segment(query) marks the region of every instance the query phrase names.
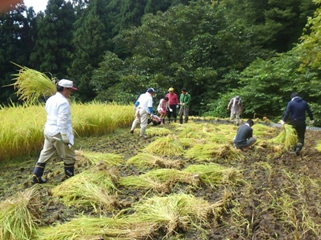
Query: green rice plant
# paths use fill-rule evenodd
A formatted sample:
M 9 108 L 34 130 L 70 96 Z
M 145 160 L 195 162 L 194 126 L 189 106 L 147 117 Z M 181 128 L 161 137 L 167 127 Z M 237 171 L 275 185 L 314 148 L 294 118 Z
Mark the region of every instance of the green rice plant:
M 184 151 L 178 140 L 175 135 L 170 135 L 168 136 L 159 138 L 145 147 L 143 151 L 146 151 L 147 153 L 151 153 L 160 155 L 165 156 L 181 156 L 184 152 Z
M 139 221 L 139 219 L 121 217 L 123 218 L 116 217 L 112 218 L 104 217 L 93 218 L 95 217 L 80 216 L 80 217 L 73 219 L 69 222 L 63 224 L 59 224 L 53 227 L 44 227 L 39 229 L 39 236 L 38 240 L 89 240 L 98 239 L 121 240 L 144 239 L 148 239 L 151 234 L 157 230 L 157 223 Z
M 40 97 L 47 97 L 56 94 L 56 86 L 55 82 L 48 78 L 45 74 L 32 69 L 14 64 L 20 68 L 18 74 L 13 74 L 15 83 L 12 84 L 17 91 L 16 93 L 19 97 L 19 99 L 27 103 L 32 104 L 38 101 Z
M 85 158 L 84 160 L 82 157 L 82 162 L 88 162 L 92 165 L 96 165 L 96 164 L 101 162 L 105 164 L 106 166 L 110 167 L 114 166 L 118 166 L 124 163 L 123 157 L 117 154 L 107 153 L 94 152 L 84 151 L 78 151 L 77 154 Z
M 209 225 L 214 213 L 220 213 L 223 208 L 222 200 L 213 204 L 201 198 L 196 198 L 195 196 L 182 193 L 179 194 L 174 194 L 164 197 L 160 197 L 156 196 L 142 201 L 135 205 L 133 208 L 136 212 L 130 217 L 143 222 L 151 222 L 156 223 L 166 229 L 168 235 L 180 230 L 184 230 L 186 231 L 190 230 L 194 227 L 206 234 L 206 230 L 203 226 Z
M 216 158 L 221 159 L 229 159 L 240 160 L 244 159 L 244 155 L 241 152 L 234 148 L 230 144 L 208 143 L 204 144 L 198 144 L 187 150 L 184 156 L 189 159 L 195 160 L 198 161 L 207 161 L 212 160 Z
M 212 188 L 222 184 L 233 185 L 237 185 L 243 182 L 243 177 L 242 173 L 238 170 L 234 168 L 228 168 L 218 164 L 212 163 L 208 164 L 200 165 L 190 165 L 186 168 L 181 171 L 199 175 L 201 181 Z
M 270 140 L 272 143 L 281 144 L 283 145 L 285 149 L 289 149 L 294 146 L 295 146 L 298 140 L 296 131 L 292 126 L 288 124 L 284 124 L 282 129 L 278 136 Z
M 37 226 L 36 222 L 39 221 L 40 207 L 40 200 L 39 193 L 34 186 L 28 189 L 23 192 L 18 193 L 17 196 L 12 197 L 0 203 L 0 239 L 7 240 L 26 240 L 33 239 L 32 236 L 37 236 Z
M 166 159 L 162 157 L 147 153 L 138 153 L 138 154 L 134 156 L 127 160 L 126 165 L 132 165 L 142 170 L 150 169 L 151 168 L 169 168 L 180 169 L 183 165 L 184 164 L 183 160 L 179 159 L 179 160 L 170 159 Z
M 96 169 L 101 166 L 99 166 L 95 169 L 90 169 L 78 174 L 73 177 L 66 180 L 61 184 L 55 187 L 52 191 L 53 196 L 60 198 L 66 206 L 74 206 L 84 208 L 88 207 L 92 207 L 95 212 L 104 212 L 113 209 L 117 205 L 117 201 L 115 196 L 113 195 L 117 189 L 116 188 L 113 181 L 114 181 L 113 176 L 105 169 Z
M 161 192 L 165 192 L 169 191 L 172 186 L 178 183 L 186 183 L 194 186 L 198 186 L 200 184 L 200 180 L 198 175 L 193 173 L 184 172 L 174 169 L 158 169 L 152 170 L 146 173 L 139 176 L 130 176 L 119 179 L 119 184 L 123 186 L 128 187 L 150 190 Z

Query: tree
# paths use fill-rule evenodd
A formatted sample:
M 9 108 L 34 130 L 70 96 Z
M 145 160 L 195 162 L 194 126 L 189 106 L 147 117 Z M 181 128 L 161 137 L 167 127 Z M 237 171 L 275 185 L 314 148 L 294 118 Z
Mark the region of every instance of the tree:
M 17 69 L 12 63 L 12 62 L 16 63 L 20 65 L 28 65 L 29 56 L 31 52 L 33 46 L 32 42 L 33 38 L 32 33 L 32 29 L 34 29 L 34 21 L 35 15 L 31 8 L 26 13 L 26 7 L 22 4 L 18 4 L 11 10 L 7 12 L 0 13 L 0 82 L 1 88 L 0 103 L 10 103 L 13 99 L 15 101 L 17 99 L 14 95 L 14 89 L 11 87 L 7 87 L 3 88 L 1 87 L 12 83 L 12 74 L 16 73 Z M 25 17 L 25 11 L 27 17 Z
M 106 27 L 104 19 L 108 13 L 105 11 L 106 1 L 102 0 L 95 0 L 90 2 L 79 19 L 78 18 L 75 24 L 75 30 L 73 40 L 73 44 L 75 45 L 75 49 L 72 55 L 72 64 L 69 70 L 69 74 L 74 78 L 79 90 L 78 91 L 80 99 L 84 101 L 92 100 L 96 95 L 89 83 L 90 83 L 94 69 L 98 68 L 98 64 L 102 61 L 104 52 L 108 49 L 108 37 L 106 33 Z
M 48 72 L 57 77 L 58 78 L 69 78 L 67 70 L 71 62 L 70 54 L 75 50 L 72 44 L 73 24 L 75 20 L 75 14 L 71 3 L 64 0 L 49 0 L 47 7 L 44 14 L 42 13 L 38 14 L 37 18 L 38 28 L 37 36 L 34 51 L 31 55 L 31 66 L 36 69 L 42 72 Z

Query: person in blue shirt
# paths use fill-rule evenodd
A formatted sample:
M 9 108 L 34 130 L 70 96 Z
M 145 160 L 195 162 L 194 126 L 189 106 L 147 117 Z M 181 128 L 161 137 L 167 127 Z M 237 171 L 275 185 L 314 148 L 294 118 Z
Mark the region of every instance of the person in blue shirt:
M 306 129 L 306 112 L 308 113 L 310 120 L 310 124 L 314 124 L 314 120 L 312 112 L 307 102 L 301 98 L 297 92 L 293 92 L 290 97 L 291 99 L 288 103 L 282 120 L 281 121 L 282 126 L 287 120 L 290 115 L 290 119 L 289 124 L 293 126 L 297 133 L 298 138 L 298 142 L 297 143 L 293 148 L 294 151 L 298 156 L 304 145 L 304 141 Z

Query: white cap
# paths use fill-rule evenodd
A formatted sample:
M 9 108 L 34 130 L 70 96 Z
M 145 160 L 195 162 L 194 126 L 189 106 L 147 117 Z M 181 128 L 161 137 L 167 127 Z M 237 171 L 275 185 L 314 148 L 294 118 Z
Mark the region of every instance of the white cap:
M 73 86 L 73 81 L 65 79 L 61 79 L 58 83 L 59 86 L 66 88 L 70 88 L 74 90 L 77 90 L 77 88 Z

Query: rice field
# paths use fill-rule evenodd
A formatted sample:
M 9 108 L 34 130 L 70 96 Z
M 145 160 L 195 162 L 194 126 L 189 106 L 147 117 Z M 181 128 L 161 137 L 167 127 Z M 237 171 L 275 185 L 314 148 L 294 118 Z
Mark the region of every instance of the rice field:
M 43 105 L 13 109 L 2 109 L 1 115 L 10 112 L 10 120 L 18 123 L 10 125 L 3 116 L 4 126 L 14 128 L 5 137 L 17 143 L 6 147 L 13 149 L 17 144 L 18 155 L 8 154 L 0 162 L 2 184 L 0 188 L 0 239 L 16 240 L 29 239 L 35 240 L 126 239 L 270 239 L 319 239 L 321 232 L 320 212 L 321 168 L 318 160 L 321 156 L 320 150 L 319 133 L 307 131 L 306 144 L 300 156 L 293 155 L 286 149 L 292 135 L 285 129 L 273 128 L 258 122 L 252 127 L 258 140 L 251 150 L 244 152 L 233 148 L 232 141 L 238 127 L 225 121 L 213 121 L 213 119 L 193 119 L 187 124 L 172 123 L 161 126 L 148 126 L 147 131 L 148 139 L 141 139 L 136 131 L 132 136 L 129 131 L 133 115 L 132 106 L 106 105 L 94 103 L 82 105 L 72 104 L 72 110 L 76 139 L 77 159 L 75 176 L 61 182 L 63 163 L 56 159 L 46 166 L 45 175 L 49 183 L 31 186 L 31 173 L 37 158 L 37 154 L 41 149 L 44 118 Z M 39 142 L 39 146 L 34 148 L 33 152 L 19 149 L 27 149 Z M 28 136 L 29 140 L 19 139 L 18 135 Z M 25 121 L 29 130 L 19 126 Z M 28 156 L 24 161 L 18 156 Z

